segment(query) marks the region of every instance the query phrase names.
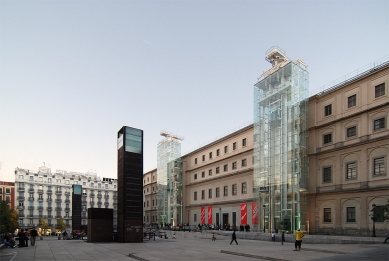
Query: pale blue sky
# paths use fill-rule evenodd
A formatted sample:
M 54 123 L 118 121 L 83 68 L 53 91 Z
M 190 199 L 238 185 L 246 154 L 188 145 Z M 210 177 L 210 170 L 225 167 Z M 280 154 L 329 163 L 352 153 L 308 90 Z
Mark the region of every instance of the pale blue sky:
M 162 129 L 185 137 L 181 152 L 186 153 L 253 120 L 253 86 L 260 74 L 272 66 L 263 59 L 265 51 L 275 45 L 280 46 L 291 60 L 303 59 L 309 66 L 311 91 L 316 89 L 348 73 L 389 54 L 389 1 L 363 1 L 0 1 L 0 144 L 1 180 L 13 181 L 15 167 L 36 169 L 44 163 L 52 168 L 84 172 L 95 170 L 99 176 L 116 178 L 116 133 L 124 125 L 144 129 L 144 172 L 157 167 L 157 143 L 164 138 L 158 134 Z

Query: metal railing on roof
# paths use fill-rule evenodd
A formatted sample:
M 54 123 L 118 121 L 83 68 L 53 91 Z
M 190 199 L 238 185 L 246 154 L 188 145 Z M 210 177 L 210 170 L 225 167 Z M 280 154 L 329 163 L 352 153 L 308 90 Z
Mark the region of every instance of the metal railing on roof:
M 367 75 L 374 71 L 385 67 L 389 65 L 389 55 L 387 55 L 383 57 L 350 73 L 321 87 L 314 90 L 310 91 L 310 97 L 316 95 L 322 95 L 329 92 L 334 90 L 343 85 L 358 79 Z

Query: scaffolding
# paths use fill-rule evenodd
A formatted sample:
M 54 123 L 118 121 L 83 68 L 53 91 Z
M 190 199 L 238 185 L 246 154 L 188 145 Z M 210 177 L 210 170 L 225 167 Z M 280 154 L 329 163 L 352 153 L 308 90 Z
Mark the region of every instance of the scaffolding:
M 157 205 L 158 213 L 157 211 L 158 222 L 164 227 L 168 224 L 175 226 L 180 222 L 182 222 L 182 162 L 180 157 L 181 155 L 181 145 L 180 141 L 184 140 L 184 138 L 162 130 L 161 135 L 165 137 L 165 139 L 159 142 L 157 148 Z
M 266 52 L 266 60 L 270 62 L 273 67 L 261 75 L 254 89 L 254 187 L 255 191 L 254 196 L 259 208 L 259 225 L 254 226 L 254 230 L 266 232 L 283 231 L 287 233 L 293 233 L 298 229 L 307 230 L 308 218 L 306 214 L 307 198 L 308 161 L 307 152 L 308 131 L 307 127 L 308 113 L 307 109 L 308 101 L 308 74 L 305 63 L 300 60 L 296 62 L 289 61 L 285 53 L 278 47 L 274 47 Z

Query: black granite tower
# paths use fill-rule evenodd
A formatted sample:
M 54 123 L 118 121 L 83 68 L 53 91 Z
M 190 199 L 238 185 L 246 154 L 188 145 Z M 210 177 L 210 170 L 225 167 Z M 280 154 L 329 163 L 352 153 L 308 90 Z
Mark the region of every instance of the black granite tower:
M 118 242 L 127 243 L 134 243 L 143 242 L 143 193 L 142 195 L 143 187 L 143 131 L 131 127 L 123 126 L 119 131 L 117 136 L 118 154 L 118 200 L 117 219 Z

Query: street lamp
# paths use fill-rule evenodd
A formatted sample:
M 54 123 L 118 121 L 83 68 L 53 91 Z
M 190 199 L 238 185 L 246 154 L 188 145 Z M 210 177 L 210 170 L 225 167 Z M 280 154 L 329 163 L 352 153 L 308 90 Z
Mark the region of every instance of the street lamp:
M 263 233 L 265 233 L 265 209 L 266 205 L 263 205 Z
M 219 230 L 221 230 L 222 224 L 221 210 L 221 208 L 219 208 Z
M 376 214 L 375 211 L 376 205 L 374 202 L 372 205 L 373 209 L 371 210 L 373 213 L 372 217 L 373 223 L 373 232 L 372 237 L 376 237 L 375 228 L 376 215 L 374 214 Z
M 190 217 L 189 214 L 190 216 L 190 211 L 189 210 L 187 211 L 188 215 L 188 226 L 189 224 Z

